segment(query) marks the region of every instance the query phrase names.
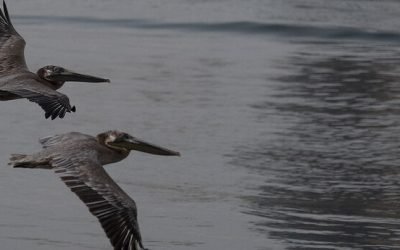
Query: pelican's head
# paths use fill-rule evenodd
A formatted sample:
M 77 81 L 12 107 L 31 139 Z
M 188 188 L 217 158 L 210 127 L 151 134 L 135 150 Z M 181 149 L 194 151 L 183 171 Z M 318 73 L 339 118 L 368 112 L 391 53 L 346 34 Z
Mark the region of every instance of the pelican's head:
M 65 81 L 84 82 L 110 82 L 110 80 L 89 75 L 81 74 L 68 70 L 62 67 L 50 65 L 49 65 L 42 68 L 41 68 L 37 71 L 37 75 L 43 79 L 51 82 L 62 83 L 67 82 Z
M 171 150 L 158 146 L 152 144 L 141 140 L 130 135 L 126 133 L 114 130 L 113 131 L 109 131 L 102 133 L 97 136 L 98 141 L 108 147 L 116 150 L 124 152 L 128 152 L 134 150 L 156 155 L 175 156 L 180 156 L 180 153 L 175 151 Z

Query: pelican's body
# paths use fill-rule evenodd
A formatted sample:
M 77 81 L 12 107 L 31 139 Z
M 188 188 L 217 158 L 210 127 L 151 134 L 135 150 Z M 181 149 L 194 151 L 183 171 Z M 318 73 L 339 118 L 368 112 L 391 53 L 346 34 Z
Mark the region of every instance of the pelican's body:
M 17 168 L 30 168 L 53 169 L 70 189 L 86 204 L 92 214 L 97 217 L 110 240 L 115 250 L 133 250 L 144 249 L 137 220 L 137 214 L 135 202 L 116 184 L 101 166 L 120 161 L 127 157 L 132 149 L 158 155 L 179 155 L 179 153 L 144 142 L 124 133 L 117 131 L 107 131 L 95 137 L 75 132 L 47 137 L 40 140 L 44 150 L 32 155 L 25 155 L 17 154 L 12 156 L 10 164 Z
M 25 41 L 17 32 L 13 26 L 10 19 L 5 2 L 3 2 L 4 14 L 0 9 L 0 101 L 5 101 L 24 98 L 37 103 L 45 110 L 45 117 L 54 119 L 57 117 L 63 118 L 66 112 L 75 112 L 75 107 L 71 107 L 68 96 L 56 91 L 67 81 L 98 82 L 109 82 L 109 80 L 92 76 L 80 74 L 67 70 L 61 67 L 49 65 L 42 68 L 35 73 L 30 72 L 26 64 L 24 55 Z

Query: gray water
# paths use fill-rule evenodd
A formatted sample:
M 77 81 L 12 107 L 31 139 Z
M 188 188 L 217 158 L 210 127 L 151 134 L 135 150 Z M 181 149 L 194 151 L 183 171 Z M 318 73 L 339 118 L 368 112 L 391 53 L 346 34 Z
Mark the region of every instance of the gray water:
M 110 129 L 119 129 L 149 141 L 181 151 L 181 158 L 158 157 L 137 153 L 122 162 L 105 167 L 110 174 L 137 202 L 140 223 L 145 246 L 151 249 L 227 249 L 231 250 L 306 249 L 400 249 L 400 159 L 400 98 L 400 86 L 398 82 L 400 54 L 400 5 L 397 1 L 323 0 L 236 0 L 192 1 L 188 0 L 86 1 L 14 0 L 7 3 L 14 25 L 27 42 L 26 55 L 28 65 L 33 70 L 48 64 L 56 64 L 77 71 L 110 78 L 111 84 L 68 83 L 61 89 L 78 109 L 76 114 L 68 114 L 63 120 L 47 121 L 40 107 L 23 100 L 2 102 L 0 112 L 0 162 L 0 241 L 2 250 L 111 249 L 110 245 L 96 219 L 50 170 L 11 169 L 7 164 L 10 153 L 27 153 L 39 150 L 38 137 L 71 131 L 93 134 Z

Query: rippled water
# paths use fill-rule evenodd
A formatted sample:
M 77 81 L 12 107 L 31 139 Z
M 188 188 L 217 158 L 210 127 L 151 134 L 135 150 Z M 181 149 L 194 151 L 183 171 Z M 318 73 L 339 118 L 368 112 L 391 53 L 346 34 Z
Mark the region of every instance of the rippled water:
M 398 80 L 400 51 L 397 45 L 400 38 L 399 3 L 395 1 L 249 0 L 191 1 L 187 0 L 105 1 L 89 0 L 83 1 L 16 0 L 7 4 L 14 24 L 27 42 L 26 55 L 28 64 L 33 71 L 46 64 L 61 65 L 73 70 L 111 78 L 111 85 L 69 83 L 60 91 L 69 95 L 72 104 L 77 106 L 77 113 L 68 115 L 64 120 L 46 121 L 40 108 L 22 100 L 1 103 L 0 138 L 2 142 L 0 157 L 3 166 L 0 170 L 0 235 L 1 249 L 111 249 L 108 241 L 96 220 L 73 194 L 51 172 L 9 168 L 6 164 L 10 154 L 39 150 L 37 138 L 70 130 L 94 134 L 115 127 L 149 141 L 181 151 L 182 158 L 162 158 L 137 153 L 123 162 L 105 168 L 137 202 L 144 243 L 149 249 L 278 249 L 400 249 L 399 190 L 399 123 L 400 109 Z

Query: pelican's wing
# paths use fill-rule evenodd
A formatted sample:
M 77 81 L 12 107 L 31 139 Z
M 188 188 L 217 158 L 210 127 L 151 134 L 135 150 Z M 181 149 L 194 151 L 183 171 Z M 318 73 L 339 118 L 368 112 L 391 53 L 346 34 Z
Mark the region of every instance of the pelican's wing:
M 11 22 L 5 2 L 3 0 L 3 7 L 4 13 L 0 9 L 0 75 L 4 74 L 18 71 L 22 69 L 27 69 L 24 54 L 25 43 L 24 39 L 20 36 L 14 28 Z
M 92 136 L 88 135 L 77 132 L 68 132 L 70 133 L 61 134 L 57 134 L 57 135 L 40 138 L 39 141 L 42 145 L 43 148 L 46 148 L 54 146 L 59 144 L 63 144 L 71 141 L 86 140 L 94 140 L 96 139 Z
M 59 175 L 61 179 L 86 205 L 91 213 L 97 217 L 115 250 L 135 250 L 144 249 L 141 241 L 141 237 L 137 220 L 137 214 L 135 202 L 118 186 L 106 172 L 102 166 L 96 162 L 87 159 L 91 152 L 81 152 L 81 155 L 85 155 L 83 160 L 78 156 L 58 157 L 54 157 L 52 162 L 55 172 Z
M 16 81 L 13 85 L 8 85 L 2 88 L 2 91 L 7 91 L 11 93 L 27 99 L 32 102 L 39 104 L 45 112 L 46 119 L 50 117 L 54 119 L 57 117 L 63 118 L 66 112 L 75 112 L 75 106 L 71 107 L 70 103 L 69 98 L 65 95 L 49 88 L 33 79 L 26 80 L 22 80 L 20 83 Z

